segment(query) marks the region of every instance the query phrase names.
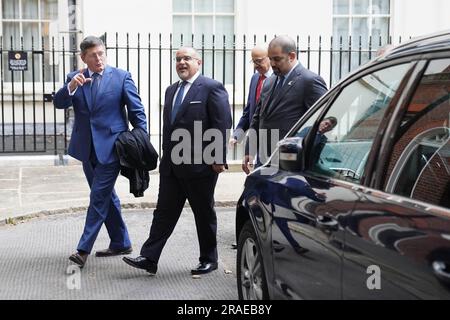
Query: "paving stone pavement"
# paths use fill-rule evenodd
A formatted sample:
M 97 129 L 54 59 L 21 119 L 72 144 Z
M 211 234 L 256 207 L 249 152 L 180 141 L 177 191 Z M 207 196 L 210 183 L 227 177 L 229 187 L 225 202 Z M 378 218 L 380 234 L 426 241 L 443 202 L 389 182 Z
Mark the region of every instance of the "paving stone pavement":
M 83 212 L 89 204 L 89 188 L 80 163 L 73 159 L 70 165 L 62 166 L 53 165 L 54 158 L 49 159 L 40 157 L 31 156 L 24 159 L 20 157 L 14 157 L 10 160 L 5 161 L 6 157 L 0 157 L 0 225 L 24 218 L 57 213 Z M 124 208 L 143 209 L 154 207 L 157 201 L 159 181 L 159 175 L 157 170 L 151 172 L 149 188 L 145 192 L 144 197 L 136 198 L 129 192 L 129 181 L 120 174 L 114 187 Z M 240 168 L 240 164 L 236 163 L 227 172 L 220 175 L 215 191 L 215 198 L 218 206 L 227 206 L 237 202 L 243 189 L 246 176 Z
M 237 299 L 236 277 L 236 251 L 229 246 L 234 242 L 234 208 L 218 208 L 217 212 L 218 220 L 218 237 L 219 269 L 198 279 L 194 279 L 190 274 L 190 269 L 198 263 L 198 244 L 193 216 L 190 209 L 184 210 L 176 227 L 163 252 L 159 263 L 157 276 L 151 277 L 144 271 L 132 268 L 122 261 L 122 257 L 96 258 L 93 254 L 89 257 L 86 266 L 81 272 L 67 259 L 75 249 L 84 226 L 85 213 L 64 214 L 31 219 L 16 225 L 0 225 L 0 300 L 137 300 L 230 300 Z M 124 210 L 124 218 L 128 227 L 134 250 L 131 256 L 137 256 L 141 246 L 147 238 L 152 217 L 152 210 Z M 107 231 L 103 227 L 92 252 L 106 248 L 109 244 Z

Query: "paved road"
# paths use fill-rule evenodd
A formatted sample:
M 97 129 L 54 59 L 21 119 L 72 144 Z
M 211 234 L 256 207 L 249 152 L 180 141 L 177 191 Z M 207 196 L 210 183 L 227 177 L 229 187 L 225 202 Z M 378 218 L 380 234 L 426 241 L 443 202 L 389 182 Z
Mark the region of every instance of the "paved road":
M 236 251 L 231 249 L 230 245 L 234 240 L 234 208 L 218 209 L 218 234 L 219 270 L 195 280 L 190 274 L 190 269 L 198 263 L 198 245 L 193 216 L 190 209 L 185 209 L 172 236 L 164 249 L 159 265 L 158 274 L 154 277 L 149 276 L 146 272 L 132 268 L 121 261 L 121 257 L 97 258 L 91 255 L 85 267 L 80 273 L 67 258 L 74 251 L 83 227 L 85 213 L 59 215 L 33 219 L 17 225 L 0 226 L 0 299 L 44 299 L 48 300 L 57 299 L 114 299 L 123 300 L 132 299 L 189 300 L 193 299 L 206 300 L 224 300 L 237 299 L 235 263 Z M 130 211 L 124 211 L 124 215 L 135 250 L 132 256 L 138 255 L 140 247 L 147 238 L 152 217 L 151 210 Z M 107 231 L 103 227 L 93 250 L 103 249 L 108 246 Z

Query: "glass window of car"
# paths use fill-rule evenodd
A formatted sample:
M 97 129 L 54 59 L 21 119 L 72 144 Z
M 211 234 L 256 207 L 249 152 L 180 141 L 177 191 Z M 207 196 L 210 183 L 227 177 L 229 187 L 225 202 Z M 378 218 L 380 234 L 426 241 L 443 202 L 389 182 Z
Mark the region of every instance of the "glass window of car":
M 387 169 L 385 188 L 387 192 L 450 208 L 450 130 L 449 126 L 450 118 L 450 59 L 441 59 L 431 61 L 411 101 L 398 129 L 395 142 Z
M 343 179 L 358 183 L 362 177 L 366 161 L 380 124 L 389 105 L 396 94 L 402 80 L 411 67 L 411 63 L 406 63 L 379 70 L 356 80 L 344 88 L 317 126 L 315 137 L 311 145 L 311 150 L 308 154 L 308 170 L 315 174 Z M 305 137 L 313 126 L 307 123 L 298 130 L 296 136 Z M 310 141 L 313 136 L 309 136 Z

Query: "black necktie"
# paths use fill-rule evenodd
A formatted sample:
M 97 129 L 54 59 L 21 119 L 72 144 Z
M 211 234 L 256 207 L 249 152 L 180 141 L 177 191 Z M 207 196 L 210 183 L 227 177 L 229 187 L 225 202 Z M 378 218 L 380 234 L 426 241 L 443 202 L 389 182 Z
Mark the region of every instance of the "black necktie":
M 278 81 L 275 88 L 274 89 L 270 98 L 270 104 L 275 100 L 281 90 L 282 87 L 284 83 L 285 77 L 286 76 L 278 76 Z
M 278 78 L 278 82 L 276 87 L 274 91 L 274 97 L 279 94 L 280 91 L 284 83 L 285 77 L 286 76 L 279 76 Z

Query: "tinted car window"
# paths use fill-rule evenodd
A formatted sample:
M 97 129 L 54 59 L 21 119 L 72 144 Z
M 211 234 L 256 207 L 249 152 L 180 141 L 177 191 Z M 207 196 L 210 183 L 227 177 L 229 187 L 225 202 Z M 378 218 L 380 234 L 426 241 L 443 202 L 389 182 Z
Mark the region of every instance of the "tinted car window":
M 316 174 L 349 180 L 358 184 L 362 176 L 367 158 L 381 121 L 388 106 L 395 95 L 403 78 L 410 68 L 410 64 L 408 63 L 380 70 L 356 80 L 342 90 L 325 115 L 317 128 L 309 158 L 309 169 Z M 307 136 L 312 127 L 306 125 L 298 131 L 297 136 Z
M 396 136 L 396 140 L 389 163 L 387 174 L 386 191 L 411 198 L 450 208 L 450 144 L 449 140 L 450 102 L 450 58 L 431 61 L 414 95 L 402 120 Z

